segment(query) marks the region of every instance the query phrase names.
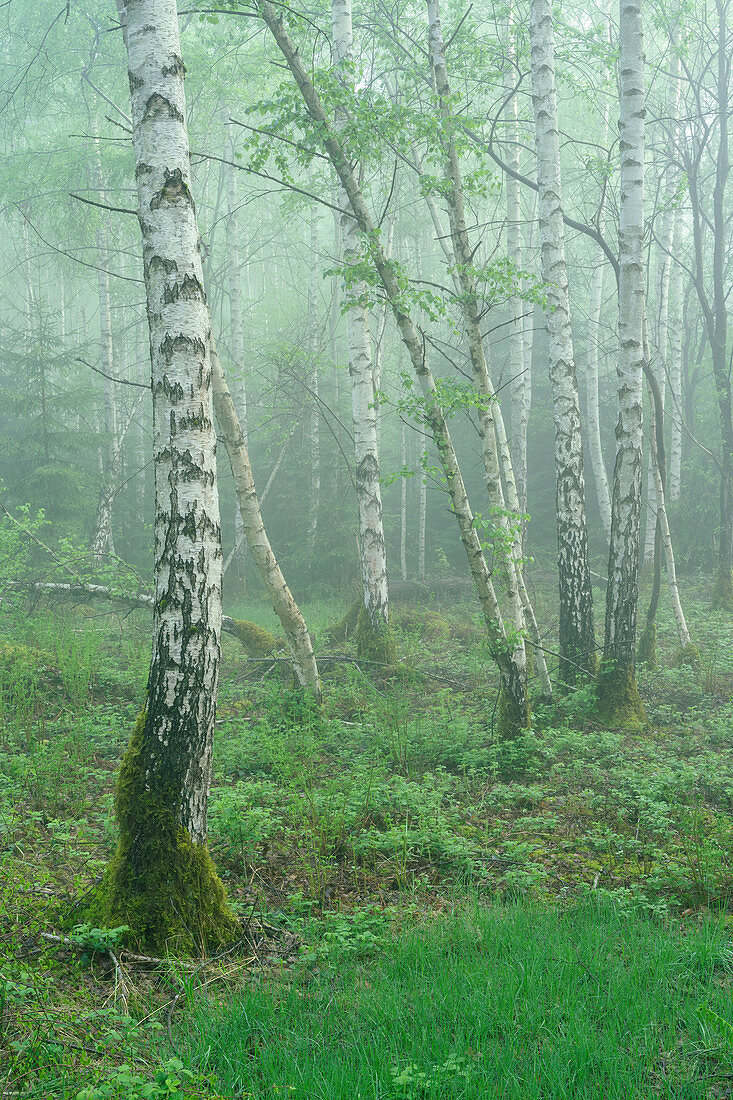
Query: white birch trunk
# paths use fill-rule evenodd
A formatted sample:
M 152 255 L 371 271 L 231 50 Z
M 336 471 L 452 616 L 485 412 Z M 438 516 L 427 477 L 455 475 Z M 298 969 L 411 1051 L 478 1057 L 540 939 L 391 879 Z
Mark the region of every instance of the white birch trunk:
M 307 535 L 307 559 L 310 566 L 316 549 L 321 489 L 320 419 L 319 400 L 319 357 L 317 292 L 318 258 L 318 220 L 314 210 L 311 217 L 311 264 L 308 303 L 309 346 L 308 351 L 310 361 L 308 405 L 306 424 L 306 442 L 309 465 L 309 509 Z
M 521 297 L 512 296 L 508 303 L 510 320 L 509 335 L 509 366 L 511 409 L 511 456 L 518 501 L 518 511 L 523 516 L 527 511 L 527 438 L 529 407 L 527 395 L 527 363 L 525 359 L 525 310 L 528 306 Z M 519 180 L 508 174 L 505 179 L 507 224 L 507 256 L 517 271 L 522 270 L 521 204 L 521 190 Z M 515 89 L 516 71 L 511 63 L 508 76 L 509 86 L 512 93 L 506 108 L 508 121 L 507 132 L 507 163 L 518 174 L 520 170 L 520 155 L 517 94 Z M 516 61 L 516 33 L 511 11 L 509 17 L 509 62 Z
M 239 205 L 238 194 L 238 172 L 234 165 L 235 153 L 232 127 L 229 123 L 226 127 L 225 159 L 230 162 L 222 167 L 226 175 L 227 205 L 226 235 L 227 273 L 227 292 L 229 311 L 232 370 L 232 395 L 246 444 L 248 433 L 247 400 L 242 302 Z M 243 529 L 240 511 L 235 503 L 234 514 L 234 527 L 235 545 L 242 548 L 234 555 L 233 566 L 241 585 L 244 579 L 244 566 L 243 553 L 246 543 L 242 538 Z M 228 111 L 224 110 L 225 124 L 228 118 Z
M 286 582 L 271 546 L 264 526 L 243 432 L 237 416 L 232 398 L 211 337 L 211 346 L 214 403 L 219 430 L 226 448 L 233 477 L 247 545 L 264 584 L 273 607 L 283 627 L 291 654 L 295 674 L 300 686 L 309 690 L 318 701 L 321 697 L 320 678 L 307 626 Z
M 645 277 L 644 246 L 644 207 L 645 101 L 643 40 L 641 0 L 620 0 L 620 62 L 620 124 L 619 306 L 618 413 L 612 504 L 612 522 L 605 623 L 605 656 L 609 663 L 599 699 L 613 700 L 613 708 L 618 720 L 639 721 L 641 709 L 636 692 L 635 666 L 642 476 L 642 410 L 643 332 Z
M 529 723 L 529 714 L 526 674 L 510 657 L 511 647 L 476 528 L 448 428 L 437 398 L 435 383 L 426 358 L 424 344 L 405 306 L 400 284 L 385 254 L 359 187 L 339 141 L 331 129 L 321 102 L 279 15 L 268 0 L 259 0 L 259 10 L 291 70 L 311 116 L 318 125 L 323 146 L 338 176 L 355 218 L 369 248 L 371 260 L 375 265 L 424 396 L 425 423 L 434 439 L 476 592 L 484 617 L 490 650 L 500 671 L 502 688 L 502 709 L 500 715 L 500 736 L 517 736 Z
M 683 317 L 683 267 L 677 258 L 681 253 L 683 245 L 683 221 L 680 215 L 676 217 L 672 251 L 674 256 L 672 267 L 670 306 L 669 384 L 671 401 L 671 416 L 669 458 L 668 497 L 671 502 L 676 502 L 680 499 L 681 489 L 682 455 L 682 343 Z
M 579 395 L 574 357 L 564 233 L 557 102 L 555 80 L 554 37 L 550 0 L 532 0 L 530 29 L 532 90 L 535 124 L 542 276 L 547 289 L 548 307 L 546 318 L 555 432 L 555 472 L 560 606 L 559 610 L 560 672 L 562 682 L 571 683 L 578 679 L 578 667 L 592 674 L 596 668 L 595 639 L 585 506 L 585 489 Z
M 103 381 L 104 403 L 104 420 L 103 471 L 99 494 L 95 527 L 91 548 L 93 555 L 98 561 L 115 552 L 112 530 L 112 506 L 117 485 L 120 479 L 121 448 L 118 444 L 116 388 L 113 379 L 115 372 L 112 332 L 109 270 L 110 258 L 105 231 L 101 223 L 97 231 L 97 284 L 100 334 L 101 368 L 105 373 Z M 93 176 L 101 201 L 105 202 L 99 145 L 95 143 L 95 171 Z
M 359 544 L 364 605 L 372 632 L 377 638 L 388 629 L 388 599 L 386 549 L 383 528 L 376 417 L 368 308 L 358 300 L 367 296 L 367 289 L 363 282 L 349 288 L 348 292 L 353 300 L 347 310 L 346 317 L 355 453 L 355 475 L 359 528 Z M 354 82 L 349 68 L 353 63 L 353 44 L 351 0 L 332 0 L 332 36 L 334 64 L 338 80 L 347 88 Z M 354 218 L 345 213 L 341 217 L 341 259 L 346 267 L 359 263 L 361 256 L 361 235 Z M 343 210 L 348 210 L 348 198 L 340 185 L 338 206 Z M 343 121 L 340 111 L 335 122 L 337 130 Z
M 591 276 L 586 361 L 586 403 L 588 444 L 598 505 L 606 543 L 610 547 L 611 527 L 611 500 L 607 473 L 603 456 L 600 422 L 599 393 L 600 331 L 605 259 L 602 249 L 594 250 L 593 271 Z
M 654 483 L 656 508 L 655 523 L 658 518 L 660 527 L 663 551 L 664 551 L 668 589 L 681 649 L 686 651 L 691 645 L 691 638 L 682 606 L 677 579 L 673 546 L 666 507 L 663 472 L 656 440 L 657 428 L 655 406 L 653 394 L 649 392 L 650 450 L 652 466 L 652 476 Z
M 143 736 L 150 787 L 175 775 L 180 826 L 198 846 L 206 841 L 206 813 L 218 677 L 221 622 L 221 546 L 209 353 L 210 321 L 203 286 L 194 203 L 190 188 L 190 164 L 177 12 L 174 0 L 127 0 L 125 16 L 138 198 L 151 345 L 155 476 L 155 589 L 154 640 Z

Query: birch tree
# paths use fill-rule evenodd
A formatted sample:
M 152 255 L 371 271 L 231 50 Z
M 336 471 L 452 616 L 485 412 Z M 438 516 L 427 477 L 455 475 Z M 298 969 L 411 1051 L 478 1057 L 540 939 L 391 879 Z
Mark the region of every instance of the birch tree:
M 644 357 L 645 262 L 644 255 L 644 204 L 645 106 L 643 32 L 641 0 L 620 0 L 619 35 L 620 141 L 619 286 L 618 417 L 616 428 L 616 457 L 613 477 L 611 542 L 609 556 L 603 664 L 597 682 L 598 710 L 609 725 L 639 726 L 645 716 L 636 683 L 635 659 L 640 537 L 642 464 L 642 380 Z
M 585 508 L 585 487 L 579 398 L 573 348 L 568 281 L 565 250 L 554 51 L 554 34 L 550 0 L 532 0 L 530 26 L 532 91 L 535 125 L 542 275 L 547 288 L 548 308 L 546 315 L 555 433 L 555 463 L 557 534 L 558 538 L 560 679 L 565 683 L 575 682 L 581 669 L 588 675 L 596 672 L 595 636 Z
M 207 850 L 207 806 L 219 669 L 221 619 L 221 537 L 216 475 L 210 356 L 210 318 L 204 291 L 195 209 L 191 190 L 184 80 L 175 0 L 118 0 L 127 51 L 138 201 L 151 348 L 155 475 L 155 598 L 152 657 L 145 704 L 120 769 L 115 804 L 119 833 L 118 846 L 99 891 L 100 915 L 108 925 L 128 924 L 136 941 L 149 949 L 221 943 L 237 926 Z
M 423 396 L 423 420 L 435 444 L 477 596 L 485 622 L 488 644 L 500 674 L 501 684 L 498 732 L 500 737 L 515 737 L 530 725 L 530 714 L 526 667 L 522 646 L 518 660 L 519 640 L 504 621 L 480 540 L 435 380 L 429 365 L 424 342 L 414 324 L 402 292 L 402 276 L 394 262 L 387 259 L 357 180 L 337 135 L 332 128 L 316 90 L 285 27 L 283 18 L 267 0 L 259 0 L 259 10 L 292 73 L 312 121 L 316 125 L 323 148 L 335 170 L 388 300 Z
M 394 660 L 394 643 L 389 630 L 386 548 L 383 528 L 374 380 L 367 289 L 363 281 L 349 278 L 349 268 L 355 268 L 361 260 L 361 236 L 356 221 L 348 212 L 348 199 L 340 182 L 338 206 L 345 211 L 341 216 L 341 255 L 346 275 L 344 290 L 348 298 L 346 318 L 355 456 L 355 478 L 359 528 L 359 547 L 364 608 L 357 627 L 357 647 L 360 655 L 381 661 Z M 351 0 L 332 0 L 332 42 L 335 73 L 340 84 L 347 89 L 353 87 L 353 40 Z M 345 120 L 343 108 L 336 111 L 335 129 L 340 130 Z

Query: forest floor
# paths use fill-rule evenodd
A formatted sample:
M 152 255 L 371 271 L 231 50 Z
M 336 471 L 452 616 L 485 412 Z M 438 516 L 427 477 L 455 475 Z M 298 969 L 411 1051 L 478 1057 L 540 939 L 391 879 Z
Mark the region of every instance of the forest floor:
M 247 660 L 237 642 L 225 638 L 210 814 L 210 847 L 247 934 L 235 952 L 193 965 L 175 957 L 141 963 L 122 949 L 119 932 L 77 924 L 73 915 L 114 849 L 114 776 L 142 700 L 149 654 L 148 616 L 69 606 L 3 608 L 0 642 L 0 1096 L 133 1100 L 162 1097 L 406 1098 L 440 1097 L 717 1098 L 733 1096 L 733 652 L 731 616 L 709 613 L 709 583 L 687 579 L 684 588 L 692 633 L 703 654 L 702 672 L 671 667 L 675 627 L 665 612 L 659 623 L 659 669 L 639 671 L 650 727 L 636 736 L 596 727 L 588 688 L 535 711 L 535 731 L 507 747 L 493 743 L 496 686 L 477 615 L 469 603 L 395 604 L 398 670 L 357 664 L 351 644 L 328 642 L 327 627 L 343 614 L 346 604 L 322 601 L 304 607 L 324 670 L 325 710 L 317 714 L 292 692 L 283 660 Z M 263 603 L 227 610 L 274 631 L 274 615 Z M 546 622 L 553 592 L 537 593 Z

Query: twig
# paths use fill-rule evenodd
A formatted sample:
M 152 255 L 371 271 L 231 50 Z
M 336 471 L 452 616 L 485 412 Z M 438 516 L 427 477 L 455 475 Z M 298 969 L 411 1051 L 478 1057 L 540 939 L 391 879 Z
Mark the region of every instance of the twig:
M 69 192 L 69 196 L 83 203 L 109 211 L 114 212 L 120 212 L 135 215 L 137 216 L 137 211 L 131 208 L 126 208 L 114 206 L 89 199 L 73 192 Z
M 79 357 L 76 357 L 76 361 L 85 365 L 90 369 L 107 379 L 116 383 L 149 390 L 151 385 L 145 382 L 145 384 L 123 379 L 107 374 L 99 368 Z

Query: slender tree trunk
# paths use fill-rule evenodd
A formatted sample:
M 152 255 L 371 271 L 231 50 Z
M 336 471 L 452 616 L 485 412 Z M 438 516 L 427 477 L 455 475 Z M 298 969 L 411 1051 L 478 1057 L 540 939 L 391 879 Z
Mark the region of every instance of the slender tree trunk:
M 642 472 L 642 391 L 645 270 L 644 255 L 644 198 L 645 104 L 643 39 L 641 0 L 620 0 L 619 36 L 620 116 L 619 319 L 618 395 L 619 412 L 616 430 L 616 458 L 613 481 L 611 542 L 609 560 L 605 630 L 605 660 L 598 679 L 598 701 L 600 714 L 611 724 L 634 726 L 643 722 L 643 709 L 636 684 L 635 656 L 639 561 Z
M 100 340 L 102 369 L 108 377 L 104 377 L 104 421 L 103 473 L 99 494 L 95 527 L 91 548 L 95 559 L 100 563 L 107 556 L 115 552 L 112 530 L 112 507 L 116 489 L 120 479 L 121 448 L 118 437 L 116 389 L 113 379 L 115 372 L 111 317 L 111 303 L 109 275 L 110 259 L 105 232 L 101 224 L 97 232 L 97 283 L 100 324 Z M 96 186 L 100 194 L 100 201 L 104 201 L 103 182 L 98 144 L 95 150 L 96 163 L 94 177 Z
M 316 547 L 320 506 L 321 479 L 320 428 L 319 391 L 319 357 L 317 293 L 318 253 L 318 220 L 314 210 L 311 220 L 311 264 L 308 304 L 309 344 L 308 352 L 310 360 L 308 406 L 306 425 L 306 436 L 309 467 L 309 505 L 307 537 L 307 559 L 309 567 L 312 567 Z
M 495 396 L 488 369 L 487 352 L 481 331 L 478 294 L 473 257 L 475 250 L 471 247 L 466 226 L 461 171 L 453 135 L 454 125 L 452 116 L 451 97 L 439 11 L 438 0 L 428 0 L 429 46 L 432 80 L 438 96 L 443 126 L 441 136 L 444 155 L 444 169 L 447 183 L 446 194 L 451 239 L 457 277 L 461 289 L 460 300 L 475 388 L 483 400 L 478 412 L 483 463 L 489 499 L 495 513 L 494 520 L 499 533 L 494 548 L 501 568 L 513 627 L 521 634 L 526 626 L 520 588 L 520 571 L 517 561 L 520 533 L 512 527 L 517 520 L 508 516 L 502 485 L 498 423 L 501 418 L 501 410 Z M 511 658 L 526 671 L 526 654 L 523 640 L 520 636 Z M 504 452 L 505 463 L 511 470 L 511 460 L 507 445 Z M 506 444 L 506 435 L 501 419 L 501 436 Z M 512 472 L 512 483 L 516 490 Z
M 591 278 L 588 327 L 588 340 L 586 360 L 586 402 L 589 450 L 600 515 L 607 546 L 610 546 L 611 528 L 611 503 L 607 473 L 603 456 L 600 423 L 599 397 L 600 323 L 601 315 L 605 256 L 599 247 L 595 251 L 593 272 Z
M 727 249 L 729 212 L 726 206 L 726 189 L 730 172 L 729 151 L 730 81 L 730 50 L 728 20 L 729 0 L 715 0 L 718 22 L 716 107 L 718 134 L 713 195 L 713 309 L 708 324 L 721 426 L 722 448 L 718 569 L 713 596 L 713 604 L 733 611 L 733 413 L 731 399 L 731 366 L 728 353 L 727 328 L 728 297 L 730 293 L 730 278 Z M 701 264 L 697 272 L 702 276 Z
M 580 407 L 573 348 L 564 231 L 554 53 L 554 36 L 550 0 L 532 0 L 530 29 L 532 82 L 539 195 L 539 218 L 543 280 L 547 286 L 548 306 L 546 317 L 555 430 L 555 468 L 559 582 L 559 606 L 560 678 L 565 685 L 577 682 L 580 670 L 593 676 L 597 667 L 585 505 L 585 489 Z
M 221 620 L 221 537 L 217 489 L 209 343 L 210 319 L 204 291 L 194 204 L 190 188 L 190 158 L 185 116 L 184 73 L 175 0 L 120 0 L 119 9 L 127 50 L 138 199 L 151 346 L 155 469 L 155 599 L 152 658 L 145 704 L 122 765 L 115 798 L 120 841 L 101 891 L 103 919 L 114 924 L 129 923 L 135 940 L 153 950 L 221 942 L 233 933 L 236 924 L 206 848 L 207 809 L 219 667 Z
M 243 433 L 226 380 L 217 355 L 212 336 L 210 340 L 214 406 L 220 433 L 227 451 L 248 547 L 286 636 L 292 658 L 295 675 L 299 685 L 312 693 L 318 702 L 321 697 L 320 679 L 309 633 L 302 615 L 286 583 L 265 530 Z
M 677 663 L 686 663 L 699 666 L 700 652 L 692 642 L 682 606 L 677 579 L 673 546 L 666 507 L 666 465 L 664 445 L 664 408 L 661 398 L 661 389 L 655 374 L 648 366 L 645 371 L 649 393 L 650 421 L 650 448 L 652 460 L 652 475 L 654 479 L 658 536 L 657 540 L 664 554 L 667 577 L 667 583 L 680 645 Z
M 401 577 L 402 581 L 407 581 L 407 559 L 406 555 L 407 533 L 407 473 L 406 429 L 404 421 L 401 421 L 401 464 L 403 473 L 400 482 L 401 496 L 400 519 L 400 561 Z
M 357 648 L 361 656 L 388 662 L 394 660 L 394 643 L 389 630 L 386 548 L 383 528 L 373 371 L 368 307 L 361 301 L 367 297 L 367 287 L 362 281 L 346 288 L 350 301 L 346 315 L 355 453 L 355 475 L 359 528 L 359 546 L 364 608 L 357 629 Z M 351 0 L 332 0 L 332 36 L 335 71 L 338 80 L 345 89 L 353 86 L 353 42 Z M 341 255 L 346 268 L 356 266 L 361 260 L 361 237 L 358 226 L 350 214 L 341 215 Z M 348 200 L 341 183 L 338 206 L 343 210 L 348 209 Z M 336 118 L 336 130 L 344 124 L 344 111 L 338 110 Z
M 510 319 L 509 336 L 509 361 L 511 412 L 511 459 L 516 484 L 519 512 L 523 517 L 527 511 L 527 434 L 529 413 L 527 367 L 525 356 L 525 310 L 529 307 L 521 297 L 513 294 L 508 303 Z M 505 179 L 507 214 L 507 257 L 518 272 L 523 266 L 521 223 L 521 188 L 518 179 L 508 174 Z M 510 96 L 506 109 L 508 124 L 507 136 L 508 146 L 507 161 L 517 175 L 520 170 L 520 153 L 518 115 L 518 99 L 515 86 L 517 76 L 513 63 L 508 74 Z M 510 12 L 509 33 L 509 55 L 511 63 L 516 61 L 516 33 Z M 522 519 L 522 545 L 526 525 Z
M 239 202 L 238 191 L 238 171 L 233 165 L 235 154 L 233 133 L 231 125 L 226 125 L 226 146 L 225 159 L 231 163 L 223 166 L 226 174 L 227 204 L 226 235 L 227 270 L 227 291 L 229 311 L 232 369 L 232 395 L 246 445 L 248 435 L 247 394 L 245 374 L 245 360 L 241 274 Z M 245 555 L 246 540 L 242 539 L 243 527 L 240 511 L 235 503 L 234 514 L 234 528 L 235 546 L 241 547 L 235 554 L 231 567 L 235 573 L 237 596 L 246 596 Z M 224 110 L 225 124 L 228 120 L 228 110 Z
M 675 229 L 673 241 L 673 257 L 671 283 L 670 309 L 669 385 L 671 401 L 671 413 L 669 463 L 669 500 L 674 503 L 680 499 L 682 470 L 682 345 L 683 313 L 683 268 L 679 259 L 683 244 L 683 221 L 679 215 L 675 221 Z
M 477 595 L 484 617 L 489 647 L 501 676 L 501 704 L 499 712 L 498 733 L 499 737 L 515 737 L 529 725 L 529 704 L 525 669 L 512 660 L 513 646 L 508 637 L 468 500 L 447 424 L 438 399 L 435 382 L 427 361 L 424 344 L 405 305 L 404 296 L 392 262 L 387 259 L 356 179 L 337 136 L 332 129 L 317 93 L 281 18 L 268 0 L 259 0 L 259 10 L 283 55 L 297 84 L 310 115 L 318 126 L 322 144 L 338 176 L 390 304 L 423 394 L 425 423 L 435 443 Z

